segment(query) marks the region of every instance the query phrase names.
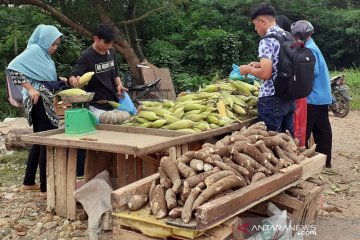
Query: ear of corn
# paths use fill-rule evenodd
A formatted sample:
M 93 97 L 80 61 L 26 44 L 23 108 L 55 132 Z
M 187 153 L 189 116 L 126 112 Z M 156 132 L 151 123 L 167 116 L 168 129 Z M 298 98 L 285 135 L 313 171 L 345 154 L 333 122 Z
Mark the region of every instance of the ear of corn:
M 188 104 L 184 106 L 184 111 L 185 111 L 188 112 L 186 111 L 198 110 L 202 110 L 206 108 L 207 107 L 201 104 L 196 104 L 196 103 L 194 104 Z
M 220 116 L 225 117 L 227 116 L 226 112 L 225 103 L 222 99 L 219 99 L 217 104 L 217 108 L 220 115 Z
M 217 92 L 219 88 L 217 85 L 213 84 L 209 85 L 208 85 L 200 90 L 199 92 L 209 92 L 207 93 Z
M 113 101 L 107 101 L 107 103 L 115 109 L 118 109 L 120 107 L 120 103 Z
M 149 123 L 150 121 L 144 118 L 137 116 L 135 116 L 134 119 L 135 121 L 141 123 L 141 124 L 144 123 Z
M 227 105 L 229 105 L 232 109 L 234 102 L 234 101 L 230 94 L 227 92 L 223 91 L 222 94 L 223 99 Z
M 211 124 L 216 124 L 216 126 L 219 122 L 218 118 L 214 116 L 210 115 L 206 118 L 206 121 L 210 123 Z
M 178 108 L 174 111 L 172 115 L 180 119 L 183 117 L 184 113 L 184 109 L 185 108 L 181 107 L 179 108 Z
M 170 124 L 163 127 L 163 128 L 172 130 L 176 130 L 181 129 L 190 128 L 195 125 L 195 122 L 194 122 L 190 120 L 184 119 L 186 120 L 181 120 Z
M 165 114 L 164 117 L 166 119 L 167 123 L 170 123 L 168 124 L 173 123 L 179 121 L 180 119 L 170 114 Z
M 244 82 L 238 81 L 230 81 L 230 82 L 236 89 L 237 90 L 242 94 L 246 96 L 250 96 L 251 94 L 251 92 L 248 86 L 250 86 L 255 87 L 251 85 L 248 84 L 246 85 L 241 84 Z
M 170 108 L 174 106 L 175 105 L 173 101 L 170 101 L 165 99 L 164 101 L 163 99 L 163 105 L 162 103 L 163 107 Z
M 143 118 L 148 119 L 146 120 L 153 121 L 159 119 L 159 118 L 154 112 L 146 111 L 141 111 L 138 115 Z
M 245 109 L 238 105 L 234 104 L 233 109 L 234 112 L 241 115 L 245 115 L 246 113 Z
M 86 91 L 83 90 L 78 88 L 74 88 L 70 89 L 62 90 L 62 91 L 58 93 L 58 95 L 63 96 L 77 96 L 86 94 Z
M 193 128 L 200 129 L 198 130 L 205 131 L 210 129 L 210 128 L 209 124 L 206 122 L 200 122 L 193 126 Z
M 249 100 L 247 101 L 246 102 L 248 106 L 256 106 L 257 104 L 258 98 L 254 96 L 250 96 Z
M 147 107 L 160 107 L 163 105 L 159 102 L 144 101 L 141 101 L 140 104 Z
M 160 128 L 166 124 L 167 122 L 168 121 L 164 119 L 161 119 L 157 120 L 151 123 L 151 127 L 154 128 Z
M 92 76 L 96 73 L 92 71 L 93 72 L 87 72 L 82 75 L 79 80 L 79 84 L 81 87 L 87 85 L 89 81 L 90 81 L 92 77 Z
M 193 114 L 189 115 L 185 115 L 184 118 L 187 119 L 188 119 L 192 121 L 197 122 L 202 120 L 206 118 L 207 116 L 202 115 L 198 114 Z

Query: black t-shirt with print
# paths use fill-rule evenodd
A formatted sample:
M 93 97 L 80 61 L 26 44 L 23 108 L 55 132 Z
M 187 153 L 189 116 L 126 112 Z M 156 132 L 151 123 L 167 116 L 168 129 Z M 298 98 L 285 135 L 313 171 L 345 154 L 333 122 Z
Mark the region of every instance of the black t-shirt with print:
M 104 55 L 97 52 L 91 46 L 82 53 L 72 71 L 71 76 L 80 76 L 87 72 L 95 71 L 95 73 L 92 78 L 89 82 L 85 87 L 85 91 L 90 92 L 95 92 L 95 95 L 91 103 L 91 105 L 97 108 L 105 110 L 112 110 L 113 108 L 108 104 L 100 104 L 95 101 L 101 100 L 105 100 L 118 101 L 115 79 L 118 75 L 118 69 L 116 61 L 116 54 L 113 48 L 109 50 Z

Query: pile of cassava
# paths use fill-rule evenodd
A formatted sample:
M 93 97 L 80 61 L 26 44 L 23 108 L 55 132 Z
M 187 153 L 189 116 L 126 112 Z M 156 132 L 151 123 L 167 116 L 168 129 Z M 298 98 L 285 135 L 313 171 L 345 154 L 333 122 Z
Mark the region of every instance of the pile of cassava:
M 165 100 L 162 102 L 142 101 L 139 108 L 140 112 L 129 120 L 122 124 L 126 126 L 133 126 L 149 128 L 159 128 L 194 133 L 214 129 L 247 119 L 253 116 L 257 116 L 257 104 L 259 85 L 255 80 L 254 85 L 239 81 L 222 81 L 208 85 L 194 93 L 181 93 L 175 101 Z
M 226 136 L 214 144 L 205 143 L 200 150 L 187 152 L 174 161 L 167 157 L 163 157 L 160 162 L 159 173 L 160 178 L 152 183 L 148 196 L 139 195 L 135 195 L 130 198 L 127 205 L 129 209 L 136 210 L 140 208 L 149 200 L 152 214 L 157 218 L 162 218 L 168 216 L 176 218 L 181 217 L 184 223 L 189 223 L 196 208 L 211 200 L 222 196 L 230 192 L 246 186 L 276 173 L 282 168 L 286 167 L 292 164 L 296 164 L 308 157 L 312 157 L 315 153 L 315 144 L 309 150 L 304 147 L 298 147 L 298 142 L 292 138 L 289 132 L 285 133 L 280 133 L 273 131 L 267 131 L 264 122 L 259 122 Z

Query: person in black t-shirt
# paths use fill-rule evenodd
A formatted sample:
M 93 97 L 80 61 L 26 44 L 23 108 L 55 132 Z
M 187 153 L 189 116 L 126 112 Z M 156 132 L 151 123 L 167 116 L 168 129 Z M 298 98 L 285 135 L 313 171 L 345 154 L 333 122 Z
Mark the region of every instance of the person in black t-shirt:
M 93 112 L 99 120 L 100 115 L 108 111 L 113 110 L 113 107 L 108 104 L 107 101 L 113 101 L 118 102 L 122 95 L 127 89 L 123 86 L 119 75 L 116 57 L 116 53 L 112 46 L 115 38 L 115 33 L 112 27 L 107 24 L 101 24 L 96 31 L 94 35 L 94 43 L 82 53 L 72 71 L 68 81 L 71 86 L 75 87 L 79 87 L 79 80 L 80 76 L 87 72 L 95 72 L 92 78 L 85 87 L 85 91 L 90 92 L 95 92 L 94 98 L 90 103 L 89 110 Z M 120 114 L 126 115 L 128 113 L 121 110 Z M 129 113 L 124 119 L 130 118 Z

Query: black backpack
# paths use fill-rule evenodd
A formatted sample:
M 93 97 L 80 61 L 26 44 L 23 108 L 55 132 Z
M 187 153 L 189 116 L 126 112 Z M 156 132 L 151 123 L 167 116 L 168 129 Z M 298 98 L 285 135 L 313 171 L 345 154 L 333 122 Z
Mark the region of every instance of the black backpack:
M 278 61 L 277 67 L 278 71 L 276 79 L 273 80 L 275 91 L 275 96 L 287 99 L 297 99 L 305 97 L 309 95 L 313 89 L 314 77 L 314 69 L 316 60 L 311 50 L 294 42 L 292 35 L 288 32 L 286 32 L 286 36 L 274 34 L 270 34 L 263 37 L 262 39 L 267 38 L 275 38 L 280 44 L 279 63 Z

